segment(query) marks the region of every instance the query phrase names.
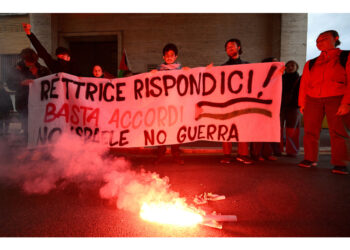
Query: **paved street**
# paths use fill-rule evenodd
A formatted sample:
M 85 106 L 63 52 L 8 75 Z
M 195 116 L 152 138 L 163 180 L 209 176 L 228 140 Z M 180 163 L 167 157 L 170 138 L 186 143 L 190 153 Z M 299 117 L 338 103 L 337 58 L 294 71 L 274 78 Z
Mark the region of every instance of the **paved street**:
M 95 183 L 87 183 L 88 187 L 81 188 L 73 183 L 62 189 L 55 189 L 44 195 L 27 195 L 16 185 L 1 180 L 0 189 L 0 236 L 4 237 L 69 237 L 252 237 L 266 236 L 271 237 L 350 237 L 350 176 L 335 175 L 331 173 L 330 156 L 327 152 L 321 154 L 319 167 L 304 170 L 295 165 L 302 160 L 302 154 L 296 158 L 280 157 L 276 162 L 264 161 L 247 167 L 237 162 L 227 165 L 219 164 L 220 156 L 215 150 L 189 155 L 190 148 L 185 148 L 185 166 L 172 164 L 170 160 L 158 165 L 153 164 L 154 158 L 147 154 L 127 155 L 132 164 L 131 168 L 136 171 L 142 169 L 158 173 L 160 177 L 169 176 L 172 191 L 176 191 L 190 203 L 195 195 L 207 192 L 226 195 L 226 199 L 219 201 L 210 201 L 205 205 L 196 205 L 209 213 L 214 212 L 237 215 L 238 221 L 224 223 L 222 230 L 199 225 L 194 228 L 185 228 L 161 225 L 143 221 L 138 214 L 118 209 L 111 203 L 98 197 L 99 185 Z

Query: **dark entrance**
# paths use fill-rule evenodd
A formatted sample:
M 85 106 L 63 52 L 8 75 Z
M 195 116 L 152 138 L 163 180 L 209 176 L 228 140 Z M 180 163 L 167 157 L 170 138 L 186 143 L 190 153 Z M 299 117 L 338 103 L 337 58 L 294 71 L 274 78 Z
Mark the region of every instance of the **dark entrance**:
M 117 76 L 118 72 L 118 47 L 117 36 L 100 36 L 96 37 L 80 37 L 68 38 L 69 42 L 70 49 L 72 54 L 72 61 L 76 62 L 83 76 L 92 76 L 92 70 L 93 66 L 97 64 L 101 65 L 104 70 L 116 76 Z

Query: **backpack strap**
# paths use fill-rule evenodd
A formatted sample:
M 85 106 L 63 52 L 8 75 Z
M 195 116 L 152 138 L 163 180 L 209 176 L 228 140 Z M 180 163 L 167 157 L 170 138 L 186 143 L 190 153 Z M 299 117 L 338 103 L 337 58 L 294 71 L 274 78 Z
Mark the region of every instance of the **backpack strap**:
M 345 69 L 346 65 L 349 55 L 350 51 L 348 50 L 344 50 L 342 51 L 341 52 L 339 57 L 340 63 Z M 312 59 L 309 62 L 309 69 L 310 71 L 316 61 L 317 57 Z
M 311 69 L 316 61 L 316 60 L 318 57 L 314 58 L 309 61 L 309 71 L 311 71 Z
M 348 50 L 343 50 L 342 52 L 341 50 L 340 57 L 340 63 L 345 69 L 346 65 L 350 51 Z

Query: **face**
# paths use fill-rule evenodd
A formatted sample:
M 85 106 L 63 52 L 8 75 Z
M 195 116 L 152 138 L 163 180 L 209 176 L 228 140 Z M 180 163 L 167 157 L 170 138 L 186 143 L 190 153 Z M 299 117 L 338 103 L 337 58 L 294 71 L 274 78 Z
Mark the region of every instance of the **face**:
M 26 68 L 27 66 L 33 75 L 37 75 L 38 69 L 35 64 L 35 62 L 31 62 L 24 60 L 24 62 L 26 66 Z
M 26 60 L 24 60 L 25 65 L 29 68 L 33 68 L 31 67 L 35 66 L 35 62 L 30 62 Z
M 285 72 L 288 73 L 293 73 L 297 71 L 297 65 L 293 62 L 289 62 L 291 63 L 286 64 L 286 67 Z
M 176 56 L 175 53 L 173 50 L 168 50 L 170 51 L 166 51 L 163 57 L 164 61 L 168 64 L 171 64 L 175 62 L 177 58 L 177 54 Z
M 61 54 L 57 55 L 57 57 L 58 58 L 65 61 L 70 61 L 70 56 L 67 54 Z
M 94 77 L 101 77 L 103 73 L 102 69 L 99 65 L 95 65 L 93 68 L 93 71 L 92 72 Z
M 335 48 L 335 42 L 340 38 L 338 37 L 333 37 L 333 36 L 330 32 L 319 35 L 319 36 L 316 41 L 316 45 L 319 50 L 322 51 L 327 51 L 327 50 Z
M 227 42 L 226 48 L 226 52 L 228 56 L 234 59 L 236 59 L 240 56 L 239 55 L 240 46 L 237 46 L 236 42 L 229 42 L 228 44 Z

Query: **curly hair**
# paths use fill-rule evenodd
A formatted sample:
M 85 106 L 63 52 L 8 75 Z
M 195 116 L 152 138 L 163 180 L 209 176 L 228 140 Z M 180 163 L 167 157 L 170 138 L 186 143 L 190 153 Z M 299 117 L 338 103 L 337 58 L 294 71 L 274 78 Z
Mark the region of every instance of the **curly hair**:
M 22 60 L 27 61 L 33 63 L 37 62 L 38 61 L 38 57 L 37 53 L 32 49 L 30 48 L 27 48 L 23 49 L 20 53 L 20 57 L 21 55 Z

